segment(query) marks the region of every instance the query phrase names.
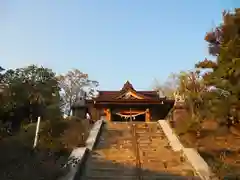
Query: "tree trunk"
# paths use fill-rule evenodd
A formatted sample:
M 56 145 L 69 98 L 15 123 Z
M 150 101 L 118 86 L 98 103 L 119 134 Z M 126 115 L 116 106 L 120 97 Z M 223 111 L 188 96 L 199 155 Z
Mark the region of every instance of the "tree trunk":
M 70 98 L 69 105 L 68 114 L 66 115 L 70 116 L 71 115 L 72 105 L 72 98 Z
M 68 111 L 67 115 L 68 114 L 69 117 L 71 114 L 71 107 Z

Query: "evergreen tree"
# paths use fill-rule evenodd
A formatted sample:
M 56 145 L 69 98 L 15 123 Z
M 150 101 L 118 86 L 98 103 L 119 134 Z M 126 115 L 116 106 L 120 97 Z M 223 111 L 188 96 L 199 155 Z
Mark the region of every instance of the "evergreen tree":
M 202 69 L 209 69 L 210 71 L 206 72 L 203 77 L 206 85 L 214 87 L 217 91 L 214 93 L 208 93 L 206 97 L 210 99 L 209 104 L 212 110 L 217 117 L 220 117 L 225 120 L 228 119 L 227 123 L 229 124 L 230 120 L 226 117 L 231 117 L 231 124 L 233 119 L 235 120 L 234 124 L 239 118 L 237 111 L 240 106 L 239 102 L 240 96 L 240 31 L 240 9 L 235 9 L 235 12 L 223 12 L 223 23 L 221 24 L 211 32 L 207 33 L 205 39 L 209 45 L 209 54 L 216 57 L 216 61 L 209 60 L 205 59 L 205 60 L 196 64 L 196 67 Z

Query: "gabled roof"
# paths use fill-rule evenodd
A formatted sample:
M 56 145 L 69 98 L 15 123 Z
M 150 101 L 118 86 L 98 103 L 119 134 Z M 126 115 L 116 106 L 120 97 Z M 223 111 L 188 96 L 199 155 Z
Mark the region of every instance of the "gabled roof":
M 132 85 L 129 81 L 125 81 L 127 82 L 125 83 L 120 91 L 99 91 L 99 94 L 97 98 L 95 98 L 95 101 L 117 101 L 121 100 L 126 99 L 125 95 L 131 96 L 131 98 L 127 98 L 127 100 L 135 101 L 142 100 L 150 100 L 148 101 L 155 100 L 161 100 L 159 97 L 158 93 L 155 91 L 136 91 Z

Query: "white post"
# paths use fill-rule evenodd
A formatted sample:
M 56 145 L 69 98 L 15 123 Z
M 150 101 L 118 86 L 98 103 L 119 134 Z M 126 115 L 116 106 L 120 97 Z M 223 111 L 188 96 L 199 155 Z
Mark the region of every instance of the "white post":
M 38 137 L 39 130 L 40 122 L 41 119 L 39 115 L 37 122 L 37 124 L 36 129 L 34 142 L 33 147 L 34 149 L 37 145 Z

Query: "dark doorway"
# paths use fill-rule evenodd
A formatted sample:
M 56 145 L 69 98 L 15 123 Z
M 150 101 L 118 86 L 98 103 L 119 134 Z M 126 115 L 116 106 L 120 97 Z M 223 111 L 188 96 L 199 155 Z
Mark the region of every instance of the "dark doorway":
M 128 122 L 132 120 L 132 121 L 145 122 L 145 114 L 142 114 L 134 117 L 133 115 L 132 118 L 126 118 L 125 120 L 125 118 L 115 114 L 112 114 L 112 118 L 111 116 L 112 121 L 119 122 Z
M 133 121 L 144 122 L 145 122 L 145 114 L 140 114 L 142 115 L 139 115 L 134 118 L 132 118 Z
M 126 119 L 116 114 L 112 114 L 111 120 L 113 121 L 120 122 L 126 122 L 130 120 L 128 119 Z

